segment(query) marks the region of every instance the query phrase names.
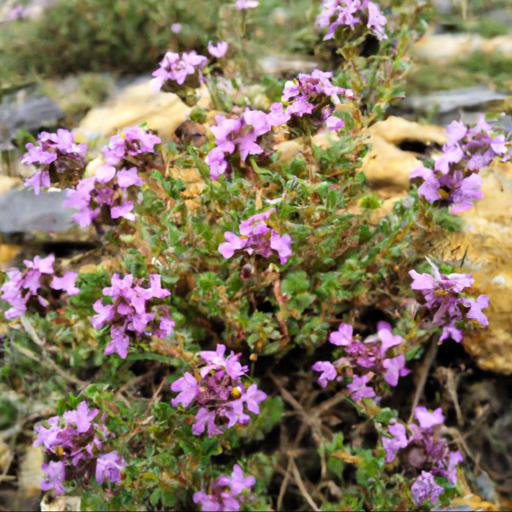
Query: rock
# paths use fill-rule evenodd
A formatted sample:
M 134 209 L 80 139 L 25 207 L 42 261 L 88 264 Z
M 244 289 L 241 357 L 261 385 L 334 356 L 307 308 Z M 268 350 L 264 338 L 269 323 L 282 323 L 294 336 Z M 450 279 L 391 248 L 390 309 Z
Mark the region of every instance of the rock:
M 0 175 L 0 194 L 3 194 L 10 190 L 16 186 L 21 184 L 21 181 L 18 179 L 13 177 L 2 175 Z
M 4 244 L 0 244 L 0 271 L 4 271 L 11 267 L 12 263 L 16 256 L 20 253 L 21 249 L 22 248 L 18 245 Z
M 64 192 L 49 192 L 36 195 L 29 189 L 12 190 L 0 196 L 0 233 L 7 234 L 33 232 L 66 232 L 74 226 L 71 220 L 72 210 L 64 208 L 62 204 L 64 197 Z
M 36 447 L 29 444 L 26 449 L 21 461 L 18 472 L 18 488 L 21 494 L 27 497 L 39 496 L 41 491 L 40 482 L 43 477 L 43 472 L 41 467 L 44 461 L 44 452 L 41 446 Z
M 109 136 L 124 127 L 146 123 L 148 127 L 157 131 L 163 138 L 171 138 L 177 128 L 188 116 L 191 110 L 175 94 L 162 92 L 154 93 L 150 86 L 150 80 L 144 78 L 124 88 L 117 97 L 102 106 L 92 109 L 84 118 L 75 132 L 77 136 L 86 139 L 92 139 Z
M 59 496 L 52 498 L 48 493 L 43 499 L 40 504 L 41 512 L 80 512 L 81 508 L 81 498 L 77 496 Z
M 444 63 L 465 58 L 474 52 L 481 52 L 485 54 L 491 54 L 500 53 L 505 57 L 512 57 L 512 35 L 509 34 L 492 38 L 485 38 L 477 34 L 464 33 L 448 34 L 435 34 L 429 33 L 424 36 L 414 45 L 413 52 L 413 56 L 421 60 L 429 62 Z
M 466 57 L 471 53 L 480 50 L 484 42 L 484 38 L 477 34 L 462 33 L 448 34 L 435 34 L 429 33 L 416 42 L 413 48 L 413 54 L 417 59 L 430 62 L 445 62 L 460 59 Z
M 406 99 L 403 104 L 405 107 L 417 112 L 430 112 L 434 110 L 441 114 L 445 114 L 459 110 L 464 109 L 485 111 L 496 102 L 502 102 L 507 99 L 507 96 L 482 86 L 478 86 L 444 91 L 440 91 L 425 95 L 411 96 Z
M 446 142 L 446 137 L 444 128 L 434 125 L 417 123 L 396 116 L 392 116 L 384 120 L 374 124 L 369 130 L 372 135 L 378 136 L 390 143 L 398 145 L 406 141 L 417 141 L 427 145 L 434 143 L 441 145 Z
M 512 208 L 512 165 L 507 166 L 502 164 L 481 173 L 484 181 L 483 186 L 484 199 L 476 202 L 474 208 L 461 214 L 464 221 L 463 232 L 454 234 L 450 237 L 446 248 L 445 259 L 450 259 L 454 262 L 465 261 L 462 270 L 473 273 L 476 286 L 480 292 L 486 294 L 490 300 L 490 307 L 485 311 L 489 321 L 489 328 L 467 333 L 464 340 L 464 347 L 482 369 L 505 374 L 512 374 L 512 270 L 510 266 L 510 259 L 512 255 L 512 225 L 510 221 L 510 212 Z
M 48 97 L 30 93 L 26 88 L 14 94 L 6 96 L 0 105 L 0 150 L 11 149 L 10 141 L 15 137 L 17 130 L 22 129 L 29 131 L 34 131 L 44 127 L 56 125 L 59 120 L 63 118 L 64 114 L 57 104 Z

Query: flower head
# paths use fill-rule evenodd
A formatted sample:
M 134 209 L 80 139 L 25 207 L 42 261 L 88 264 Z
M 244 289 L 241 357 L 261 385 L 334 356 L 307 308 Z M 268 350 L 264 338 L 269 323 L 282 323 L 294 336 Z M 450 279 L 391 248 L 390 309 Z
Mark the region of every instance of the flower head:
M 197 54 L 194 50 L 180 54 L 168 51 L 164 56 L 159 65 L 159 68 L 152 73 L 153 78 L 152 83 L 152 87 L 155 92 L 161 90 L 172 92 L 180 87 L 189 86 L 195 88 L 199 86 L 202 81 L 202 70 L 208 62 L 207 57 Z
M 430 413 L 424 406 L 415 408 L 414 415 L 416 422 L 405 425 L 394 419 L 388 426 L 388 436 L 382 436 L 382 442 L 388 464 L 398 459 L 404 467 L 404 474 L 417 476 L 411 488 L 415 503 L 419 505 L 428 499 L 434 505 L 444 489 L 435 482 L 434 477 L 443 477 L 454 486 L 457 482 L 457 467 L 463 459 L 459 451 L 451 451 L 447 442 L 440 434 L 445 419 L 440 408 Z
M 53 494 L 60 494 L 64 492 L 64 485 L 66 480 L 75 480 L 82 477 L 86 481 L 92 476 L 94 466 L 96 466 L 96 480 L 101 484 L 105 480 L 118 484 L 120 483 L 120 471 L 125 465 L 124 460 L 115 452 L 104 453 L 104 446 L 112 434 L 107 428 L 97 409 L 91 409 L 86 402 L 82 401 L 75 410 L 66 411 L 62 416 L 54 416 L 46 422 L 35 427 L 36 438 L 34 442 L 34 446 L 42 445 L 51 459 L 49 463 L 42 466 L 46 476 L 45 480 L 41 483 L 42 490 L 52 490 Z
M 216 479 L 212 485 L 209 494 L 202 490 L 195 493 L 193 499 L 195 503 L 201 506 L 201 510 L 205 512 L 210 511 L 227 512 L 238 511 L 243 503 L 251 499 L 251 492 L 252 488 L 255 484 L 255 478 L 252 476 L 245 476 L 239 464 L 234 464 L 232 475 L 223 475 Z
M 466 296 L 466 290 L 473 286 L 474 280 L 470 274 L 461 274 L 457 273 L 447 274 L 441 273 L 436 265 L 429 260 L 432 270 L 431 274 L 425 273 L 421 274 L 412 269 L 409 274 L 413 280 L 410 288 L 421 293 L 424 300 L 424 306 L 433 313 L 432 324 L 443 328 L 439 341 L 441 342 L 450 337 L 455 341 L 460 342 L 463 338 L 462 330 L 457 327 L 456 323 L 465 320 L 469 320 L 478 326 L 483 327 L 488 326 L 488 321 L 482 310 L 489 306 L 488 296 L 482 295 L 476 298 Z
M 224 236 L 225 242 L 221 243 L 218 248 L 219 252 L 227 259 L 231 258 L 237 251 L 242 250 L 250 255 L 256 254 L 268 259 L 275 252 L 278 256 L 281 264 L 285 264 L 292 254 L 291 244 L 293 239 L 287 234 L 281 235 L 267 224 L 267 220 L 275 211 L 273 208 L 265 212 L 251 216 L 250 218 L 240 223 L 239 228 L 240 235 L 230 232 L 225 232 Z
M 54 270 L 55 255 L 50 255 L 44 258 L 37 256 L 32 260 L 24 260 L 25 269 L 23 271 L 13 268 L 7 271 L 8 280 L 0 288 L 0 298 L 10 306 L 4 316 L 9 320 L 20 317 L 28 310 L 39 311 L 46 310 L 56 293 L 63 292 L 69 296 L 77 295 L 80 291 L 76 286 L 77 273 L 68 271 L 61 276 L 57 275 Z
M 385 27 L 387 20 L 376 3 L 370 0 L 323 0 L 322 10 L 317 19 L 317 24 L 323 28 L 328 28 L 324 40 L 334 39 L 339 31 L 360 31 L 366 27 L 372 34 L 380 40 L 388 39 L 385 31 Z
M 37 144 L 28 143 L 26 147 L 27 151 L 20 161 L 25 165 L 30 165 L 36 167 L 36 172 L 24 183 L 28 186 L 32 186 L 35 193 L 39 194 L 41 189 L 48 188 L 53 184 L 58 184 L 62 186 L 75 184 L 82 174 L 85 168 L 85 158 L 88 147 L 84 144 L 77 144 L 72 133 L 64 129 L 58 129 L 56 133 L 42 132 L 38 135 Z
M 175 407 L 180 404 L 187 408 L 195 405 L 199 406 L 192 429 L 193 435 L 200 435 L 206 430 L 209 437 L 222 434 L 226 428 L 230 428 L 237 424 L 245 425 L 252 419 L 248 413 L 259 414 L 260 410 L 260 404 L 266 398 L 266 394 L 258 388 L 256 384 L 246 385 L 243 381 L 247 374 L 248 368 L 240 364 L 239 360 L 242 355 L 232 352 L 226 355 L 226 347 L 218 344 L 215 351 L 203 351 L 198 354 L 202 361 L 194 375 L 187 372 L 170 386 L 172 391 L 179 394 L 170 402 Z
M 159 302 L 170 295 L 169 291 L 161 287 L 160 276 L 155 274 L 149 276 L 149 287 L 144 287 L 142 280 L 135 279 L 130 273 L 123 278 L 119 274 L 114 274 L 111 279 L 111 286 L 103 289 L 103 296 L 111 298 L 106 305 L 101 298 L 92 305 L 96 314 L 90 319 L 94 328 L 100 329 L 109 324 L 112 341 L 105 347 L 105 354 L 117 353 L 123 359 L 127 357 L 130 340 L 140 337 L 153 335 L 164 338 L 172 334 L 175 323 L 169 317 L 169 310 L 167 306 L 163 305 Z
M 405 356 L 399 353 L 393 354 L 403 342 L 403 338 L 392 333 L 391 326 L 385 322 L 379 322 L 377 333 L 367 337 L 363 342 L 354 336 L 352 326 L 345 323 L 340 324 L 337 331 L 332 332 L 329 337 L 329 342 L 343 350 L 343 356 L 333 362 L 319 361 L 312 366 L 313 370 L 321 373 L 318 379 L 320 385 L 325 388 L 331 380 L 341 381 L 344 375 L 352 380 L 346 387 L 355 401 L 365 398 L 378 398 L 374 388 L 369 384 L 370 382 L 379 384 L 383 381 L 393 387 L 397 386 L 400 377 L 406 376 L 409 372 L 405 365 Z
M 472 128 L 465 126 L 462 122 L 454 121 L 446 128 L 447 142 L 443 147 L 443 151 L 441 155 L 436 161 L 433 169 L 420 166 L 411 173 L 411 179 L 419 179 L 423 181 L 418 189 L 418 194 L 431 204 L 436 204 L 449 207 L 451 212 L 455 214 L 470 209 L 473 205 L 474 201 L 482 198 L 482 179 L 477 173 L 496 159 L 505 160 L 509 158 L 510 144 L 503 135 L 493 134 L 493 129 L 483 118 Z

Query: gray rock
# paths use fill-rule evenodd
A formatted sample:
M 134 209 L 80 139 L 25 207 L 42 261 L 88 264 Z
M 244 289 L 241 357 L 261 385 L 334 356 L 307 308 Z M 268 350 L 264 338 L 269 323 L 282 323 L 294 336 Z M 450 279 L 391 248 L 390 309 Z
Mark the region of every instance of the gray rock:
M 424 112 L 429 112 L 436 109 L 440 114 L 445 114 L 459 110 L 468 110 L 470 111 L 481 110 L 485 111 L 487 106 L 492 102 L 506 99 L 506 95 L 499 93 L 487 88 L 478 86 L 479 87 L 473 87 L 434 92 L 430 94 L 420 96 L 418 95 L 407 98 L 404 102 L 404 106 L 415 111 Z
M 12 190 L 0 196 L 0 233 L 5 234 L 41 232 L 64 232 L 70 230 L 73 226 L 71 218 L 73 211 L 62 206 L 64 192 L 49 192 L 36 195 L 29 189 L 21 190 Z
M 56 125 L 60 119 L 64 118 L 64 114 L 56 103 L 46 96 L 32 95 L 25 90 L 23 90 L 14 94 L 6 96 L 0 105 L 0 146 L 8 148 L 11 140 L 15 137 L 17 130 L 22 129 L 29 131 L 37 130 L 42 127 Z

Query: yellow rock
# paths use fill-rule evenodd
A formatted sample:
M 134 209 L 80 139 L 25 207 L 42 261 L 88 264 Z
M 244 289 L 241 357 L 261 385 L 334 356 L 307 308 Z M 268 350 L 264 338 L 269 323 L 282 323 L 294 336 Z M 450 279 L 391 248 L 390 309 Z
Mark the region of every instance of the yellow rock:
M 510 264 L 512 253 L 512 224 L 509 219 L 512 208 L 512 166 L 501 165 L 482 173 L 484 198 L 476 202 L 474 208 L 462 214 L 465 225 L 463 233 L 453 235 L 450 242 L 453 259 L 464 259 L 464 270 L 473 273 L 477 288 L 490 298 L 490 307 L 485 310 L 490 327 L 465 335 L 464 346 L 481 368 L 499 373 L 512 374 L 512 268 Z
M 13 188 L 21 184 L 21 180 L 17 178 L 9 176 L 4 175 L 0 175 L 0 194 L 7 192 Z
M 149 80 L 126 87 L 115 99 L 100 107 L 91 110 L 84 118 L 75 132 L 78 137 L 85 140 L 109 136 L 124 127 L 146 123 L 148 127 L 157 131 L 163 138 L 170 138 L 178 126 L 187 118 L 191 109 L 182 102 L 175 94 L 162 92 L 154 93 L 151 89 Z M 201 104 L 207 101 L 203 93 Z
M 368 131 L 373 135 L 378 136 L 390 143 L 398 144 L 406 140 L 422 142 L 428 145 L 434 143 L 441 145 L 446 142 L 445 128 L 429 124 L 422 124 L 414 122 L 396 116 L 392 116 L 384 120 L 372 125 Z
M 456 34 L 432 34 L 430 33 L 421 38 L 414 46 L 412 55 L 421 60 L 433 62 L 447 62 L 466 57 L 472 52 L 481 50 L 485 39 L 476 34 L 466 34 L 462 33 Z
M 413 55 L 420 60 L 431 62 L 448 62 L 458 60 L 464 58 L 477 51 L 488 55 L 499 53 L 507 57 L 512 57 L 512 37 L 510 34 L 491 38 L 485 38 L 477 34 L 464 33 L 450 34 L 436 34 L 428 33 L 415 44 L 413 50 Z
M 11 266 L 11 263 L 16 256 L 20 251 L 21 247 L 16 245 L 0 244 L 0 271 L 4 271 Z

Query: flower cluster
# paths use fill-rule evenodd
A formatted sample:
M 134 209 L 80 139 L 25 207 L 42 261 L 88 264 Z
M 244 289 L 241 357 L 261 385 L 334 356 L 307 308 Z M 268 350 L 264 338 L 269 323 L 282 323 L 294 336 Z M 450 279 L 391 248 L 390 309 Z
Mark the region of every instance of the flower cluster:
M 169 51 L 164 56 L 160 63 L 158 68 L 151 74 L 154 78 L 152 81 L 152 87 L 155 92 L 162 90 L 166 92 L 174 92 L 183 87 L 198 88 L 202 81 L 202 70 L 209 61 L 206 57 L 198 54 L 194 51 L 184 52 L 181 54 Z
M 433 324 L 443 328 L 439 341 L 440 343 L 449 338 L 460 343 L 463 339 L 463 332 L 458 324 L 470 320 L 475 326 L 484 327 L 488 326 L 488 320 L 482 310 L 488 307 L 489 301 L 487 296 L 481 295 L 476 298 L 463 295 L 464 290 L 471 288 L 475 282 L 471 274 L 443 274 L 435 264 L 429 260 L 432 270 L 432 274 L 424 273 L 420 274 L 413 269 L 408 273 L 413 280 L 411 289 L 421 292 L 425 301 L 425 306 L 433 312 Z
M 139 168 L 146 166 L 154 160 L 155 147 L 161 143 L 161 139 L 156 135 L 150 131 L 137 126 L 132 126 L 123 129 L 121 132 L 111 137 L 108 144 L 102 151 L 106 166 L 115 166 L 119 168 L 135 166 Z
M 425 407 L 417 407 L 414 412 L 417 423 L 412 423 L 405 426 L 396 420 L 389 425 L 388 430 L 389 437 L 383 437 L 382 441 L 386 456 L 386 462 L 393 462 L 398 456 L 404 468 L 405 474 L 416 478 L 411 488 L 413 498 L 417 505 L 424 503 L 428 498 L 434 505 L 444 489 L 434 480 L 434 477 L 442 477 L 446 479 L 454 486 L 457 482 L 457 465 L 464 460 L 460 452 L 450 450 L 447 443 L 439 434 L 444 421 L 444 417 L 440 408 L 430 413 Z
M 58 129 L 56 133 L 43 132 L 39 133 L 36 146 L 29 142 L 26 146 L 27 151 L 20 160 L 24 165 L 36 167 L 36 172 L 25 182 L 25 186 L 32 186 L 35 193 L 39 195 L 41 188 L 48 188 L 53 184 L 64 186 L 73 185 L 82 175 L 85 168 L 85 158 L 88 147 L 84 144 L 77 144 L 72 133 L 64 129 Z
M 252 476 L 245 476 L 240 466 L 235 464 L 231 475 L 223 475 L 216 479 L 211 487 L 210 493 L 207 493 L 202 490 L 194 493 L 193 499 L 194 503 L 200 505 L 203 512 L 236 512 L 240 510 L 241 505 L 250 499 L 251 490 L 255 483 L 255 478 Z
M 154 335 L 162 339 L 166 338 L 172 334 L 176 323 L 170 319 L 168 307 L 159 303 L 154 299 L 164 299 L 170 295 L 169 291 L 161 287 L 161 280 L 159 275 L 153 274 L 149 275 L 149 288 L 143 288 L 142 280 L 138 280 L 129 274 L 122 279 L 118 274 L 114 274 L 111 279 L 111 286 L 103 289 L 103 296 L 110 298 L 106 304 L 103 299 L 99 299 L 92 305 L 96 314 L 92 317 L 91 322 L 94 328 L 100 329 L 109 324 L 112 341 L 105 347 L 105 354 L 117 353 L 123 359 L 127 357 L 130 338 Z
M 252 384 L 247 387 L 242 381 L 249 368 L 240 364 L 239 360 L 242 355 L 232 352 L 226 357 L 226 346 L 217 344 L 216 351 L 199 351 L 199 356 L 202 360 L 202 365 L 194 374 L 187 372 L 171 385 L 171 391 L 179 393 L 172 401 L 173 408 L 180 404 L 187 408 L 192 404 L 199 406 L 192 429 L 194 435 L 201 435 L 206 429 L 209 438 L 220 434 L 237 424 L 246 425 L 251 420 L 248 411 L 258 415 L 260 411 L 259 404 L 266 398 L 266 394 L 258 388 L 256 384 Z
M 317 125 L 325 124 L 329 130 L 337 130 L 343 128 L 344 124 L 341 119 L 333 115 L 335 108 L 341 101 L 339 96 L 343 96 L 350 99 L 354 97 L 353 91 L 342 87 L 335 86 L 332 82 L 333 72 L 326 72 L 316 69 L 311 74 L 301 73 L 296 79 L 286 82 L 282 96 L 282 101 L 286 106 L 286 113 L 292 117 L 300 118 L 306 115 L 313 119 Z
M 378 5 L 370 0 L 323 0 L 322 10 L 317 19 L 317 23 L 321 28 L 329 27 L 323 41 L 335 38 L 338 28 L 342 30 L 347 29 L 353 31 L 366 26 L 371 33 L 380 40 L 385 40 L 387 37 L 385 30 L 387 19 L 382 13 Z
M 272 228 L 268 226 L 266 222 L 276 210 L 271 209 L 265 212 L 251 216 L 250 218 L 240 223 L 239 228 L 240 235 L 230 232 L 225 232 L 224 237 L 226 241 L 220 244 L 218 249 L 224 258 L 228 259 L 232 257 L 237 250 L 242 250 L 250 255 L 255 254 L 268 258 L 272 256 L 274 250 L 279 257 L 281 264 L 285 264 L 292 254 L 291 245 L 292 240 L 289 234 L 280 235 Z
M 420 178 L 423 182 L 418 189 L 419 195 L 423 197 L 431 204 L 436 203 L 441 206 L 449 206 L 451 213 L 457 213 L 470 209 L 473 205 L 473 201 L 483 197 L 481 189 L 482 179 L 477 173 L 497 158 L 508 159 L 510 155 L 510 149 L 504 136 L 492 134 L 492 128 L 482 117 L 473 128 L 466 127 L 462 122 L 454 121 L 446 128 L 447 142 L 443 147 L 443 153 L 436 161 L 433 170 L 423 166 L 411 172 L 411 179 Z
M 84 481 L 88 481 L 94 471 L 96 480 L 100 485 L 105 481 L 115 484 L 121 484 L 121 471 L 125 466 L 125 462 L 116 451 L 105 452 L 104 446 L 111 434 L 100 417 L 98 409 L 90 409 L 85 401 L 81 401 L 76 410 L 66 411 L 62 417 L 58 416 L 51 417 L 47 422 L 47 426 L 39 425 L 35 427 L 36 438 L 33 446 L 43 445 L 48 456 L 53 459 L 47 464 L 43 464 L 43 470 L 46 475 L 41 487 L 45 491 L 51 490 L 55 494 L 60 494 L 65 491 L 64 486 L 66 481 L 72 481 L 81 477 Z
M 5 317 L 10 320 L 22 316 L 30 307 L 36 311 L 49 306 L 55 292 L 64 292 L 71 296 L 78 294 L 80 290 L 75 285 L 77 276 L 75 272 L 67 271 L 60 277 L 55 274 L 54 267 L 55 255 L 50 255 L 44 258 L 37 256 L 32 260 L 24 260 L 25 271 L 13 268 L 7 271 L 8 280 L 0 287 L 0 298 L 8 303 L 10 307 L 5 313 Z
M 399 378 L 409 373 L 405 366 L 405 358 L 403 354 L 393 355 L 388 354 L 388 350 L 399 345 L 404 341 L 402 337 L 393 334 L 390 325 L 385 322 L 379 322 L 377 334 L 367 337 L 363 342 L 353 336 L 353 329 L 351 325 L 343 323 L 339 326 L 338 330 L 330 334 L 329 342 L 336 346 L 343 347 L 344 355 L 333 363 L 326 361 L 318 361 L 313 366 L 314 371 L 321 372 L 318 381 L 322 387 L 326 387 L 331 380 L 341 381 L 343 371 L 351 380 L 347 387 L 353 399 L 357 401 L 363 398 L 373 398 L 378 397 L 373 387 L 367 384 L 377 375 L 381 375 L 386 383 L 393 387 L 397 385 Z
M 111 137 L 108 144 L 103 150 L 103 156 L 104 164 L 97 169 L 95 175 L 81 180 L 74 189 L 69 189 L 64 205 L 77 211 L 72 218 L 83 228 L 90 226 L 98 217 L 105 225 L 123 218 L 131 221 L 135 220 L 133 210 L 140 186 L 146 182 L 138 176 L 138 170 L 147 168 L 155 159 L 155 146 L 162 142 L 156 135 L 137 126 L 133 126 L 125 129 L 120 133 Z
M 207 160 L 210 170 L 211 179 L 215 180 L 229 169 L 228 156 L 238 153 L 241 161 L 245 162 L 249 155 L 259 155 L 265 152 L 260 143 L 259 138 L 270 132 L 273 127 L 284 124 L 289 120 L 289 116 L 284 112 L 281 103 L 274 103 L 269 113 L 257 110 L 246 110 L 239 118 L 227 118 L 221 115 L 216 116 L 216 124 L 211 127 L 215 140 L 215 147 L 208 153 Z

